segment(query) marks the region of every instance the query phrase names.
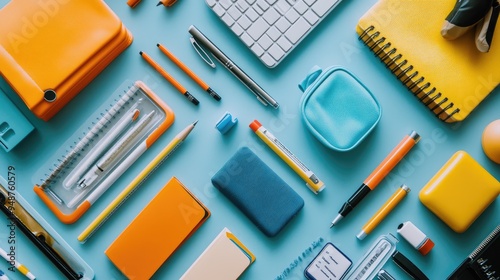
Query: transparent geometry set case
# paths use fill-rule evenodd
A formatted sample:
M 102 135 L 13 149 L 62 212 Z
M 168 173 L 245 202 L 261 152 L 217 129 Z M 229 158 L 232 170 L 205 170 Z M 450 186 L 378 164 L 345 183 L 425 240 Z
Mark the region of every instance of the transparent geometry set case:
M 34 191 L 58 218 L 64 223 L 73 223 L 80 218 L 97 199 L 141 156 L 174 121 L 174 113 L 163 101 L 142 82 L 138 81 L 129 87 L 123 85 L 92 115 L 35 175 L 34 180 L 35 184 Z
M 0 212 L 4 213 L 10 221 L 16 225 L 16 229 L 23 233 L 32 243 L 33 246 L 38 248 L 45 257 L 49 260 L 69 279 L 74 279 L 87 280 L 94 279 L 94 271 L 39 214 L 21 195 L 14 190 L 11 190 L 10 186 L 3 177 L 0 176 Z M 36 274 L 35 270 L 32 274 Z M 29 271 L 24 267 L 27 272 Z

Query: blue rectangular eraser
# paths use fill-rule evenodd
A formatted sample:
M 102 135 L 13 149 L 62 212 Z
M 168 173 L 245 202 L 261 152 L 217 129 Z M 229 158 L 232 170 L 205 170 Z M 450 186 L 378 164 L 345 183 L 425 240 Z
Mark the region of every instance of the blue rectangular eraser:
M 244 213 L 264 234 L 270 237 L 276 236 L 295 215 L 303 208 L 304 202 L 302 198 L 252 151 L 248 147 L 243 147 L 238 150 L 212 178 L 213 185 Z
M 2 112 L 0 115 L 0 145 L 4 150 L 8 152 L 11 150 L 29 134 L 34 128 L 33 126 L 27 119 L 19 110 L 11 100 L 6 96 L 4 92 L 0 89 L 0 108 Z

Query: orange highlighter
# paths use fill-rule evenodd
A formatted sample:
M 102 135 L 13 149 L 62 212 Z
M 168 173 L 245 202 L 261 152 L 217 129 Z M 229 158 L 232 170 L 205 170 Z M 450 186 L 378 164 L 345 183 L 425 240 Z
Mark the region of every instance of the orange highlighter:
M 403 139 L 390 153 L 377 167 L 365 180 L 355 193 L 344 203 L 337 216 L 332 222 L 330 227 L 334 226 L 354 208 L 369 192 L 373 190 L 402 159 L 418 142 L 420 140 L 420 136 L 416 131 L 411 131 L 411 133 L 403 138 Z
M 403 184 L 396 191 L 384 204 L 370 219 L 363 227 L 361 231 L 357 236 L 358 240 L 362 240 L 377 227 L 380 222 L 389 214 L 410 191 L 409 187 Z

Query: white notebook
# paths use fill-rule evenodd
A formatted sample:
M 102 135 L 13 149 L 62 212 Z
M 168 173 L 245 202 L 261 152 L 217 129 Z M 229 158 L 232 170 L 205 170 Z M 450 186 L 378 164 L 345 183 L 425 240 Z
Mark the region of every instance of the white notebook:
M 236 279 L 245 271 L 248 266 L 254 262 L 255 256 L 225 227 L 184 274 L 180 279 L 185 280 L 213 279 L 224 280 L 232 280 Z

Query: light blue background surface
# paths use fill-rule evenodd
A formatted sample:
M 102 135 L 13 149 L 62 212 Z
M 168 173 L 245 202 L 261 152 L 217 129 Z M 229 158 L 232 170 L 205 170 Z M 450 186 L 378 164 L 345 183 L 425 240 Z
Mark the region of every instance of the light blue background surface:
M 354 29 L 359 18 L 376 0 L 345 0 L 276 69 L 268 69 L 240 42 L 202 1 L 179 0 L 172 8 L 155 7 L 155 1 L 144 1 L 135 9 L 128 8 L 125 1 L 106 1 L 134 35 L 134 43 L 84 90 L 49 122 L 39 120 L 25 108 L 19 99 L 14 100 L 37 129 L 10 153 L 0 152 L 0 175 L 6 178 L 8 165 L 17 168 L 17 189 L 65 239 L 95 271 L 97 279 L 123 279 L 103 252 L 108 246 L 172 176 L 176 176 L 200 198 L 212 212 L 212 216 L 155 274 L 155 279 L 178 279 L 223 227 L 228 227 L 256 256 L 258 260 L 243 274 L 242 279 L 274 279 L 304 250 L 320 237 L 332 242 L 356 263 L 379 235 L 389 233 L 396 234 L 396 227 L 401 222 L 411 220 L 437 244 L 428 256 L 423 257 L 402 239 L 397 248 L 410 258 L 432 279 L 444 279 L 479 243 L 500 222 L 500 206 L 496 200 L 464 234 L 456 234 L 419 202 L 417 193 L 450 156 L 458 150 L 466 150 L 496 177 L 500 179 L 500 168 L 483 154 L 480 142 L 481 133 L 487 124 L 500 117 L 498 88 L 464 123 L 451 125 L 440 122 L 406 90 L 357 38 Z M 97 202 L 79 221 L 71 225 L 62 224 L 32 191 L 33 175 L 94 111 L 126 80 L 144 80 L 176 113 L 175 123 Z M 306 130 L 299 113 L 300 92 L 297 85 L 315 63 L 324 68 L 333 65 L 341 65 L 351 71 L 372 90 L 382 107 L 382 117 L 379 124 L 360 146 L 349 152 L 335 152 L 324 147 Z M 275 238 L 268 238 L 211 185 L 210 178 L 240 146 L 249 146 L 305 200 L 305 206 L 298 216 Z M 200 122 L 187 140 L 110 219 L 86 244 L 77 243 L 76 237 L 100 212 L 181 129 L 194 120 Z M 190 45 L 187 29 L 191 24 L 195 25 L 280 103 L 279 111 L 262 106 L 242 84 L 219 64 L 215 70 L 205 65 Z M 421 134 L 422 140 L 373 192 L 346 218 L 332 230 L 329 226 L 342 204 L 401 139 L 413 129 Z M 247 127 L 255 118 L 274 134 L 326 183 L 326 189 L 317 196 L 308 190 L 301 179 Z M 40 279 L 62 279 L 62 274 L 19 232 L 17 236 L 17 257 Z M 370 217 L 403 182 L 413 189 L 408 196 L 363 242 L 354 237 Z M 155 47 L 161 42 L 211 85 L 223 98 L 219 104 L 204 92 Z M 140 50 L 145 51 L 191 91 L 202 102 L 198 108 L 194 106 L 138 56 Z M 223 137 L 213 126 L 226 110 L 239 118 L 239 124 Z M 385 267 L 399 279 L 410 279 L 390 261 Z M 6 219 L 0 219 L 0 246 L 6 247 Z M 292 279 L 299 279 L 306 262 L 294 270 Z M 8 272 L 10 279 L 25 279 L 18 273 Z M 0 269 L 7 270 L 7 264 L 0 261 Z M 147 258 L 147 255 L 136 255 L 135 258 Z

